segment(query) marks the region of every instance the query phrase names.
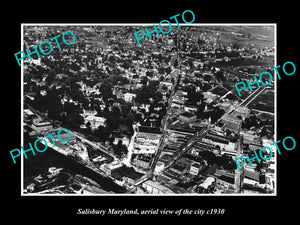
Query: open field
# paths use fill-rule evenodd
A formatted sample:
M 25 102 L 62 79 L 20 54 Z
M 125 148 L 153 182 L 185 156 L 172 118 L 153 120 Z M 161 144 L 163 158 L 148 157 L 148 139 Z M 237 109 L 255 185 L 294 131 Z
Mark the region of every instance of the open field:
M 245 26 L 229 27 L 223 26 L 221 32 L 220 30 L 219 36 L 218 43 L 221 43 L 226 46 L 230 43 L 236 43 L 244 47 L 251 47 L 259 49 L 259 48 L 263 48 L 267 47 L 270 48 L 274 47 L 274 27 L 272 26 Z

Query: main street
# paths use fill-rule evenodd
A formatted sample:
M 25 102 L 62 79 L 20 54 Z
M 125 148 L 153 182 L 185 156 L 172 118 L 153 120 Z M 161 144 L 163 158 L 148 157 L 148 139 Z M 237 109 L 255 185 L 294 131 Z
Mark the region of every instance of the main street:
M 160 139 L 158 150 L 157 150 L 153 160 L 152 161 L 150 167 L 151 172 L 153 173 L 157 162 L 162 151 L 165 146 L 167 133 L 167 126 L 169 118 L 169 117 L 171 114 L 171 107 L 173 99 L 174 96 L 177 90 L 179 82 L 180 82 L 180 74 L 179 76 L 180 69 L 179 71 L 180 65 L 180 59 L 178 50 L 178 44 L 177 47 L 177 54 L 172 57 L 171 61 L 173 61 L 173 62 L 177 60 L 179 68 L 174 68 L 176 69 L 169 74 L 174 74 L 173 78 L 175 78 L 174 81 L 169 98 L 168 98 L 166 114 L 164 115 L 162 123 L 162 135 Z M 178 35 L 177 37 L 177 45 L 178 43 Z
M 159 147 L 156 153 L 154 158 L 151 163 L 150 168 L 152 172 L 154 171 L 156 164 L 160 155 L 162 151 L 165 146 L 165 142 L 167 134 L 167 125 L 169 118 L 171 110 L 172 100 L 173 102 L 173 97 L 176 91 L 178 84 L 178 71 L 176 71 L 177 75 L 175 75 L 175 79 L 174 84 L 172 87 L 171 93 L 167 103 L 168 105 L 166 112 L 166 113 L 163 118 L 162 125 L 162 135 L 159 142 Z

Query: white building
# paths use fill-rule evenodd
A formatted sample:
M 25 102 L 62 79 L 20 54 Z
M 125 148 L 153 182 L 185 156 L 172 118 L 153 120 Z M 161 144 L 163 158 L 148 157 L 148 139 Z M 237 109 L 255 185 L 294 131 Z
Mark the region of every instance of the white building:
M 276 187 L 275 183 L 276 185 L 276 182 L 275 177 L 273 173 L 267 173 L 265 174 L 266 184 L 267 188 L 268 188 L 272 191 L 274 191 Z
M 211 177 L 207 177 L 205 181 L 198 186 L 202 187 L 204 189 L 208 189 L 209 186 L 213 184 L 214 181 L 215 183 L 215 178 Z
M 268 139 L 263 138 L 262 141 L 262 145 L 268 147 L 272 150 L 272 158 L 268 160 L 272 161 L 270 162 L 275 162 L 275 153 L 276 155 L 278 151 L 277 150 L 275 145 L 270 145 L 276 141 L 272 141 Z M 269 156 L 270 151 L 269 153 L 269 150 L 265 149 L 265 150 Z M 268 156 L 265 157 L 268 158 Z
M 157 173 L 159 173 L 163 171 L 165 164 L 164 162 L 158 161 L 155 168 L 154 172 Z
M 130 102 L 134 101 L 135 97 L 136 99 L 136 94 L 130 93 L 125 93 L 124 95 L 124 99 L 126 102 Z
M 233 140 L 233 139 L 220 135 L 216 134 L 212 134 L 208 133 L 205 137 L 202 138 L 202 141 L 207 143 L 215 145 L 220 147 L 220 149 L 229 154 L 236 154 L 236 141 Z
M 198 175 L 199 172 L 202 167 L 203 166 L 199 163 L 193 163 L 190 167 L 190 171 L 188 172 L 194 175 Z
M 152 194 L 171 194 L 176 193 L 167 187 L 155 182 L 151 180 L 148 180 L 142 184 L 142 187 L 146 189 L 147 191 L 148 192 Z
M 160 139 L 162 134 L 159 128 L 149 127 L 144 126 L 140 126 L 139 128 L 138 126 L 138 131 L 136 137 L 134 145 L 134 149 L 133 152 L 135 153 L 142 154 L 153 154 L 157 151 Z
M 40 133 L 51 130 L 53 127 L 53 126 L 50 122 L 46 121 L 42 121 L 38 119 L 36 121 L 34 118 L 33 122 L 32 127 L 36 132 Z
M 92 130 L 93 129 L 94 129 L 100 126 L 101 124 L 101 126 L 105 126 L 106 119 L 103 117 L 94 116 L 90 115 L 91 116 L 88 116 L 84 118 L 85 124 L 88 122 L 90 122 Z
M 100 167 L 100 169 L 104 171 L 108 174 L 111 175 L 111 172 L 123 166 L 120 162 L 116 161 L 114 161 L 108 164 L 102 164 Z
M 167 82 L 161 81 L 160 84 L 162 86 L 166 86 L 168 90 L 171 90 L 173 85 L 171 82 Z

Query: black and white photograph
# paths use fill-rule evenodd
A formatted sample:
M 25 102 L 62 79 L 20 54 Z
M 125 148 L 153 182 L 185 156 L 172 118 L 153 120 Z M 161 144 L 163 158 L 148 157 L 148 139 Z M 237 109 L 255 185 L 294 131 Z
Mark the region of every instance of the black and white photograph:
M 271 223 L 282 218 L 292 220 L 297 216 L 298 207 L 292 204 L 300 197 L 297 190 L 298 154 L 296 142 L 298 130 L 297 86 L 298 46 L 296 5 L 285 2 L 266 5 L 261 2 L 213 2 L 206 4 L 197 1 L 194 6 L 181 2 L 166 3 L 140 2 L 136 5 L 130 2 L 108 4 L 87 1 L 83 2 L 45 3 L 26 2 L 7 9 L 8 13 L 3 14 L 2 92 L 3 152 L 2 158 L 3 216 L 11 222 L 19 218 L 25 223 L 84 223 L 103 224 L 119 218 L 121 223 L 162 223 L 161 217 L 171 224 L 173 219 L 177 222 L 206 224 L 215 224 L 215 219 L 225 223 L 242 223 L 249 220 L 254 223 Z M 24 12 L 12 11 L 17 8 Z
M 273 76 L 259 76 L 263 84 L 255 83 L 254 76 L 275 67 L 276 52 L 275 43 L 276 24 L 192 24 L 178 28 L 176 24 L 161 26 L 163 30 L 172 29 L 169 34 L 149 33 L 156 25 L 120 24 L 101 25 L 75 24 L 53 25 L 23 24 L 23 33 L 24 49 L 32 54 L 24 59 L 22 66 L 23 78 L 23 119 L 24 149 L 31 143 L 44 152 L 39 152 L 33 157 L 32 152 L 26 153 L 28 158 L 23 160 L 23 194 L 59 195 L 64 194 L 103 195 L 116 194 L 161 195 L 200 195 L 204 194 L 229 195 L 271 195 L 276 194 L 276 154 L 270 155 L 267 161 L 249 160 L 238 168 L 235 159 L 247 155 L 251 158 L 264 146 L 268 146 L 275 141 L 275 92 Z M 133 33 L 140 30 L 147 30 L 150 38 L 146 37 L 138 43 Z M 235 84 L 247 80 L 248 84 L 247 88 L 236 88 Z M 33 53 L 34 47 L 39 45 L 41 53 L 46 51 L 48 55 Z M 40 45 L 43 40 L 48 40 L 57 35 L 57 40 Z M 65 127 L 69 132 L 58 132 Z M 64 140 L 70 139 L 66 142 L 59 142 L 59 137 Z M 260 153 L 266 158 L 267 150 Z M 35 142 L 39 138 L 44 140 Z

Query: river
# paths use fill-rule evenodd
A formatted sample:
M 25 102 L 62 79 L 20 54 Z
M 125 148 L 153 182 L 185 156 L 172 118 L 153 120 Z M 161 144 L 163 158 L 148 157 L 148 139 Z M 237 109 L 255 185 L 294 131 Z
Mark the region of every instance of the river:
M 29 177 L 34 176 L 38 176 L 38 175 L 48 171 L 48 168 L 51 167 L 63 168 L 68 171 L 74 174 L 79 174 L 89 178 L 93 180 L 99 184 L 103 190 L 110 192 L 119 193 L 125 193 L 126 189 L 120 186 L 115 183 L 108 177 L 104 177 L 92 170 L 78 163 L 64 155 L 54 150 L 48 146 L 48 149 L 44 152 L 41 153 L 37 151 L 35 156 L 31 156 L 31 152 L 28 152 L 28 159 L 24 159 L 24 181 Z M 28 146 L 28 144 L 24 144 L 24 146 Z M 43 147 L 39 148 L 42 149 Z

